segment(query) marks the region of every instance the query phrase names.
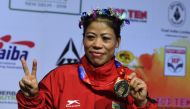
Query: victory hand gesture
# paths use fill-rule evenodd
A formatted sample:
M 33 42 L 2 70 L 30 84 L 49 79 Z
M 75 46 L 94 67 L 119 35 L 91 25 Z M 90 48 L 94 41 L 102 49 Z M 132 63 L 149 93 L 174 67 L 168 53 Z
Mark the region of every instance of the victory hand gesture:
M 21 90 L 25 96 L 29 97 L 33 97 L 37 95 L 39 91 L 38 86 L 37 78 L 36 77 L 37 65 L 37 61 L 35 60 L 33 60 L 32 70 L 31 74 L 30 72 L 27 65 L 26 60 L 23 58 L 22 57 L 21 61 L 25 75 L 19 82 L 19 87 L 20 85 Z

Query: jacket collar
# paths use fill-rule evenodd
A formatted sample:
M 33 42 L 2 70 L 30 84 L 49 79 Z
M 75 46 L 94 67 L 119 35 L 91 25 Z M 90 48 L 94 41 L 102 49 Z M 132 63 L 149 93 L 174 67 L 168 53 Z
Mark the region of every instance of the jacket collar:
M 118 76 L 117 70 L 115 64 L 115 57 L 112 58 L 109 62 L 102 66 L 96 68 L 91 65 L 91 64 L 86 57 L 87 56 L 83 56 L 81 59 L 81 63 L 84 68 L 84 69 L 90 80 L 92 84 L 94 84 L 98 86 L 103 86 L 107 84 L 109 84 L 115 80 Z

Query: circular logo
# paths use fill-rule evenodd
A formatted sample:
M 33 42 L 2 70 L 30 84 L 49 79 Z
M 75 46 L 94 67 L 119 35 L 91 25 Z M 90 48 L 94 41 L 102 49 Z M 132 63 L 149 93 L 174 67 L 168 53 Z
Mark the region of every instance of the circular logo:
M 167 64 L 168 69 L 172 72 L 174 73 L 178 73 L 179 72 L 183 69 L 184 65 L 182 59 L 178 56 L 173 56 L 169 58 Z
M 120 63 L 121 61 L 122 65 L 126 66 L 131 62 L 133 61 L 135 57 L 132 52 L 123 50 L 124 51 L 120 51 L 116 54 L 116 58 Z
M 178 27 L 184 24 L 186 15 L 186 11 L 184 5 L 180 2 L 178 1 L 174 1 L 176 2 L 172 2 L 169 6 L 168 11 L 168 18 L 170 23 L 175 26 Z

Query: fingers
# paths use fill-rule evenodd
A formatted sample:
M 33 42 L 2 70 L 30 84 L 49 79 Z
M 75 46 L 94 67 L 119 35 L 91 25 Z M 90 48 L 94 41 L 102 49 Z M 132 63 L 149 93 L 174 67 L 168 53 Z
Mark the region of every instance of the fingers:
M 130 81 L 130 86 L 136 91 L 137 91 L 143 88 L 147 88 L 146 83 L 142 80 L 140 78 L 136 77 L 136 73 L 134 72 L 129 75 L 128 76 L 129 81 L 130 79 L 129 83 Z
M 22 79 L 20 82 L 19 80 L 19 84 L 21 91 L 25 94 L 23 95 L 29 96 L 29 92 L 28 94 L 29 90 L 23 82 Z
M 128 80 L 132 80 L 135 76 L 136 78 L 136 73 L 134 72 L 129 75 L 127 75 Z
M 25 75 L 30 75 L 30 73 L 26 62 L 24 58 L 21 58 L 21 61 L 22 65 Z
M 146 85 L 142 82 L 143 83 L 140 82 L 133 85 L 133 87 L 134 91 L 138 92 L 139 91 L 145 90 L 146 89 Z
M 26 75 L 25 77 L 21 78 L 23 79 L 19 81 L 19 85 L 22 91 L 27 92 L 28 92 L 34 88 L 36 86 L 31 82 L 33 81 L 29 80 L 29 77 L 28 79 Z
M 29 76 L 30 74 L 29 69 L 27 65 L 26 61 L 23 57 L 21 60 L 21 61 L 24 72 L 26 76 Z M 32 70 L 31 76 L 32 75 L 36 77 L 37 67 L 37 62 L 35 58 L 33 61 Z
M 145 82 L 139 78 L 135 77 L 130 81 L 130 84 L 131 88 L 130 92 L 133 97 L 137 100 L 145 100 L 147 95 L 147 86 Z
M 19 85 L 22 91 L 23 90 L 25 89 L 25 86 L 23 82 L 21 81 L 19 81 Z
M 30 95 L 31 91 L 30 92 L 31 88 L 27 87 L 27 85 L 21 80 L 20 82 L 19 80 L 19 85 L 21 90 L 24 95 L 28 97 L 32 95 L 31 94 Z
M 143 89 L 147 90 L 147 88 L 146 83 L 142 80 L 136 77 L 135 77 L 131 80 L 130 85 L 133 89 L 135 91 L 143 90 Z
M 38 83 L 36 77 L 37 65 L 37 61 L 35 60 L 33 60 L 32 71 L 31 73 L 30 73 L 25 59 L 23 58 L 22 57 L 21 61 L 25 75 L 19 82 L 19 84 L 20 88 L 24 95 L 29 96 L 36 96 L 38 92 Z
M 22 84 L 23 88 L 28 88 L 26 89 L 33 88 L 31 80 L 29 80 L 29 77 L 28 79 L 26 75 L 25 77 L 23 77 L 21 81 L 19 83 L 21 82 L 21 86 Z
M 37 62 L 34 58 L 33 63 L 31 76 L 32 74 L 35 78 L 36 77 L 37 67 Z

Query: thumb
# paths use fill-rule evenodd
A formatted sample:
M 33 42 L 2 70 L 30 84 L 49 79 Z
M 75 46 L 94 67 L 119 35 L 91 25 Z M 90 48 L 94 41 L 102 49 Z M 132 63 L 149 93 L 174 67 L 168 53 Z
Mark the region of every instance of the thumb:
M 135 77 L 136 77 L 136 73 L 134 72 L 132 72 L 132 73 L 128 75 L 128 79 L 131 80 Z

